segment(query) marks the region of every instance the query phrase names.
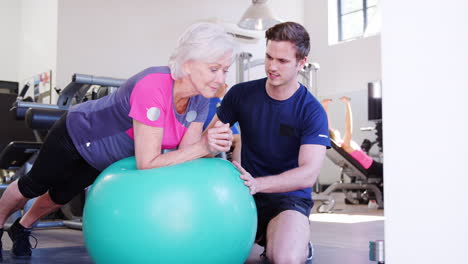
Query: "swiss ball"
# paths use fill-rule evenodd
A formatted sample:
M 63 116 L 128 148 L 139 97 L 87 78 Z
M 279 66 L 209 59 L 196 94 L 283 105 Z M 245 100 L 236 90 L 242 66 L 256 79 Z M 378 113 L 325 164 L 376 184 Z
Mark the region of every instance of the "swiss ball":
M 83 230 L 86 247 L 92 259 L 97 263 L 224 263 L 243 263 L 247 258 L 254 242 L 257 225 L 257 215 L 255 203 L 247 188 L 239 177 L 240 173 L 230 162 L 216 158 L 203 158 L 180 164 L 155 169 L 137 170 L 134 157 L 129 157 L 112 164 L 101 173 L 91 188 L 86 200 L 83 218 Z

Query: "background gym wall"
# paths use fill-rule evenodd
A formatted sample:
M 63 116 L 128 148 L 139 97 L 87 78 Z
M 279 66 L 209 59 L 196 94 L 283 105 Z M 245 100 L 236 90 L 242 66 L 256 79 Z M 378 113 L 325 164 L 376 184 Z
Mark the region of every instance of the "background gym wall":
M 1 35 L 0 48 L 0 72 L 1 74 L 0 79 L 10 81 L 18 81 L 19 50 L 20 30 L 20 1 L 0 1 L 0 31 Z
M 167 1 L 155 1 L 143 0 L 129 1 L 121 0 L 117 1 L 105 0 L 98 1 L 88 0 L 80 1 L 66 0 L 59 2 L 58 35 L 58 49 L 57 76 L 58 84 L 62 87 L 68 83 L 72 74 L 77 72 L 125 78 L 130 76 L 147 67 L 155 65 L 165 65 L 176 43 L 177 39 L 190 24 L 201 20 L 216 19 L 237 23 L 243 13 L 251 3 L 249 0 L 237 1 L 202 0 L 198 1 L 185 0 Z M 303 16 L 304 0 L 295 0 L 293 5 L 290 1 L 272 0 L 268 3 L 281 19 L 303 22 Z M 263 39 L 255 43 L 246 43 L 241 50 L 257 53 L 266 45 Z M 235 67 L 231 67 L 227 84 L 234 85 Z
M 2 0 L 0 3 L 0 31 L 2 35 L 2 40 L 0 44 L 0 53 L 1 57 L 0 64 L 0 79 L 5 80 L 16 81 L 23 85 L 25 80 L 39 73 L 51 70 L 55 76 L 57 58 L 57 0 L 43 0 L 39 1 L 31 0 Z M 52 76 L 53 82 L 56 78 Z

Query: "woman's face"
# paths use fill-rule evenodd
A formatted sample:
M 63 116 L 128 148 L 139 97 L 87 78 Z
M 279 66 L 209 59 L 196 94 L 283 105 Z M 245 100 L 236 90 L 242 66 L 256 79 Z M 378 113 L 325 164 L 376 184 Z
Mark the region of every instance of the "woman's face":
M 230 66 L 232 62 L 231 57 L 232 59 L 231 53 L 226 53 L 220 58 L 216 61 L 212 63 L 208 63 L 200 61 L 190 61 L 186 63 L 185 68 L 186 72 L 188 73 L 187 77 L 191 82 L 194 88 L 198 93 L 206 98 L 210 98 L 215 97 L 218 91 L 224 87 L 227 73 Z

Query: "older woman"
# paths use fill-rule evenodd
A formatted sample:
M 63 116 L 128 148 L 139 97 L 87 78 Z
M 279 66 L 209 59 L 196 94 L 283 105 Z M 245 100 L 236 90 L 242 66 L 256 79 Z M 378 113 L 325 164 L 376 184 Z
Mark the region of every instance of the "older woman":
M 11 213 L 23 207 L 30 198 L 39 197 L 31 208 L 23 217 L 16 220 L 7 233 L 13 241 L 12 251 L 15 256 L 26 257 L 31 256 L 30 231 L 34 222 L 70 201 L 73 197 L 93 182 L 102 170 L 114 162 L 126 157 L 135 155 L 138 169 L 147 169 L 171 165 L 229 150 L 232 142 L 232 133 L 228 124 L 219 123 L 202 137 L 202 127 L 207 115 L 209 99 L 225 84 L 226 73 L 235 56 L 233 39 L 219 26 L 208 23 L 200 23 L 192 26 L 180 37 L 178 44 L 169 61 L 169 67 L 153 67 L 146 69 L 127 80 L 116 92 L 100 99 L 76 105 L 53 126 L 33 167 L 27 175 L 10 184 L 0 200 L 0 228 Z M 172 149 L 178 147 L 176 151 L 160 154 L 162 149 Z

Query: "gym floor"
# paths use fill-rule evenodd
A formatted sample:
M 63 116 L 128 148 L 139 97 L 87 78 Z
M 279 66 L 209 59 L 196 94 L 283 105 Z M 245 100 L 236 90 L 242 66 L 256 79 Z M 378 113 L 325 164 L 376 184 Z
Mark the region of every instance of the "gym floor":
M 315 247 L 314 264 L 358 264 L 375 263 L 368 260 L 369 251 L 368 247 L 369 241 L 384 240 L 384 210 L 370 209 L 365 205 L 347 205 L 343 203 L 343 196 L 339 193 L 335 193 L 337 201 L 334 213 L 326 214 L 317 214 L 314 210 L 310 217 L 311 223 L 311 238 Z M 33 263 L 37 264 L 64 263 L 77 263 L 81 264 L 92 263 L 84 245 L 82 231 L 64 228 L 34 229 L 33 234 L 38 240 L 37 248 L 33 250 L 33 256 L 30 260 L 13 259 L 10 254 L 11 242 L 5 231 L 3 235 L 3 263 Z M 255 246 L 252 252 L 245 264 L 259 263 L 262 250 L 259 246 Z M 35 241 L 31 238 L 33 245 Z

